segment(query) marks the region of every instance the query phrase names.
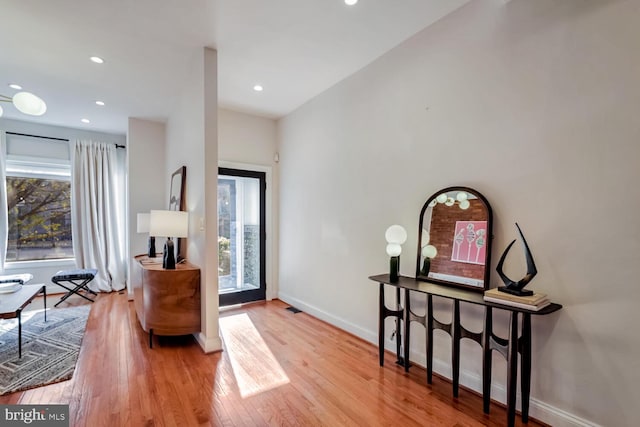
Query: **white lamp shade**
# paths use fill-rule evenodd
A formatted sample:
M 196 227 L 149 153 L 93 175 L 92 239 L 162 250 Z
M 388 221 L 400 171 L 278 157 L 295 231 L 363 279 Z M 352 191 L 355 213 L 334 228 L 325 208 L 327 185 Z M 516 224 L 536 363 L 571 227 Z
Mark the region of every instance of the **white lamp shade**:
M 436 199 L 438 203 L 445 203 L 447 201 L 448 197 L 446 193 L 441 193 L 443 194 L 438 195 Z
M 469 200 L 464 200 L 459 203 L 459 205 L 460 209 L 465 210 L 469 208 L 470 207 L 470 203 Z
M 149 233 L 150 219 L 150 214 L 148 213 L 138 213 L 137 216 L 137 233 Z
M 455 201 L 452 197 L 448 197 L 444 204 L 449 207 L 454 205 Z
M 158 236 L 182 238 L 188 237 L 188 212 L 182 211 L 156 210 L 150 210 L 149 233 L 152 236 Z
M 427 245 L 422 248 L 422 255 L 423 257 L 431 259 L 436 257 L 437 253 L 437 249 L 433 246 L 431 245 Z
M 462 191 L 457 193 L 456 198 L 457 201 L 461 202 L 468 199 L 468 194 L 465 192 Z
M 400 244 L 393 243 L 389 243 L 386 247 L 386 251 L 389 256 L 392 257 L 400 256 L 402 249 Z
M 407 232 L 402 226 L 398 225 L 392 225 L 386 230 L 385 235 L 386 241 L 389 243 L 393 243 L 401 245 L 407 240 Z
M 25 114 L 37 116 L 43 115 L 47 109 L 46 104 L 42 99 L 35 95 L 29 92 L 19 92 L 13 96 L 12 101 L 16 108 L 21 112 Z

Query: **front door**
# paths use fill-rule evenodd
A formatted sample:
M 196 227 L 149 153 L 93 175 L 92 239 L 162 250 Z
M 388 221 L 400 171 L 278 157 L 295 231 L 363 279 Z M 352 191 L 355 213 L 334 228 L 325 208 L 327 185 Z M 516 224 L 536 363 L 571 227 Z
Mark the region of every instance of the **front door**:
M 266 291 L 266 236 L 265 227 L 266 205 L 265 199 L 266 189 L 265 173 L 261 172 L 224 168 L 219 168 L 218 183 L 218 238 L 219 260 L 219 305 L 223 306 L 265 299 Z

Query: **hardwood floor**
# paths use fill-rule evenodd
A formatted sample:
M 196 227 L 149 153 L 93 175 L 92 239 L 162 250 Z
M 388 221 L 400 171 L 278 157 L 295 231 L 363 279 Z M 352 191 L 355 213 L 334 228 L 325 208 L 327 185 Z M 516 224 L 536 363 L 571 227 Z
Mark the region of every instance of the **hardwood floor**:
M 450 383 L 436 377 L 432 386 L 426 385 L 424 369 L 414 366 L 409 374 L 395 364 L 393 354 L 387 354 L 384 368 L 378 367 L 377 347 L 303 313 L 295 314 L 285 309 L 287 305 L 280 301 L 255 304 L 221 313 L 221 322 L 226 351 L 205 355 L 191 337 L 156 337 L 153 350 L 148 348 L 148 335 L 139 327 L 132 302 L 128 302 L 125 294 L 100 294 L 92 309 L 75 373 L 71 380 L 31 390 L 0 396 L 0 403 L 69 403 L 72 426 L 259 426 L 263 425 L 302 426 L 502 426 L 506 424 L 505 408 L 493 404 L 490 415 L 483 414 L 481 397 L 462 388 L 459 399 L 452 398 Z M 530 419 L 529 426 L 541 425 Z

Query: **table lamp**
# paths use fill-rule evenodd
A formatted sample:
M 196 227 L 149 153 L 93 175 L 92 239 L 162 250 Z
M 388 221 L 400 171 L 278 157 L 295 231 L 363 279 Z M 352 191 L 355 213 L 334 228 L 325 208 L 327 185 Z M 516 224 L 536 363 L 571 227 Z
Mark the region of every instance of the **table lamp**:
M 150 213 L 137 213 L 137 233 L 149 233 L 149 229 Z M 148 252 L 147 254 L 150 259 L 156 257 L 155 237 L 149 234 L 148 243 Z
M 149 231 L 151 235 L 158 236 L 166 236 L 167 240 L 164 247 L 163 264 L 163 269 L 176 269 L 176 260 L 174 250 L 174 244 L 171 238 L 181 238 L 188 237 L 188 212 L 182 211 L 156 210 L 150 210 Z
M 386 251 L 390 258 L 390 282 L 394 283 L 398 281 L 399 275 L 399 269 L 400 255 L 402 250 L 401 246 L 407 239 L 407 234 L 405 229 L 399 225 L 392 225 L 385 231 L 385 236 L 387 243 Z

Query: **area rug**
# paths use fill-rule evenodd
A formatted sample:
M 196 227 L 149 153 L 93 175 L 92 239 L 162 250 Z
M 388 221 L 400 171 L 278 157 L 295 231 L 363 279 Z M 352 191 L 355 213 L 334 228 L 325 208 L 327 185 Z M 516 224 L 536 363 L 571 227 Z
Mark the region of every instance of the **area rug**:
M 18 326 L 17 319 L 0 320 L 0 395 L 28 389 L 66 380 L 72 377 L 80 349 L 91 305 L 85 305 L 69 308 L 47 310 L 47 319 L 45 323 L 43 310 L 22 313 L 22 358 L 18 358 Z

